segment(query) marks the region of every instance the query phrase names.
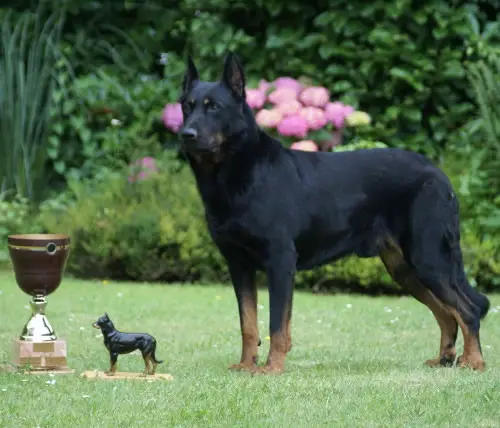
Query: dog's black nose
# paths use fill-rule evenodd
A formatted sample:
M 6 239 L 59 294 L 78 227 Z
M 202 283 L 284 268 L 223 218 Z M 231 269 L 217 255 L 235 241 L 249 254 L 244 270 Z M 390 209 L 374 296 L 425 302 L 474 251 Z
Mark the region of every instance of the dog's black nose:
M 197 139 L 197 132 L 195 129 L 191 128 L 186 128 L 188 129 L 183 129 L 181 133 L 182 138 L 187 141 L 193 141 Z

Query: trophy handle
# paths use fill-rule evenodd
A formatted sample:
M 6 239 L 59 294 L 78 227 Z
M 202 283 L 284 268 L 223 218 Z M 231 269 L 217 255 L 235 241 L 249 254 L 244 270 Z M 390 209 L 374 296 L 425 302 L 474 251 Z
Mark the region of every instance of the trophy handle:
M 51 242 L 46 245 L 46 250 L 47 254 L 52 255 L 56 254 L 57 250 L 58 249 L 56 244 L 52 242 Z

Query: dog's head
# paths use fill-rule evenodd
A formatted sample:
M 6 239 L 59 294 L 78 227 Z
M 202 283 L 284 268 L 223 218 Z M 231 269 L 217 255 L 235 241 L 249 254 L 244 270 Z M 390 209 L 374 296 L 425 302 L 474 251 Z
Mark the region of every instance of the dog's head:
M 234 54 L 230 53 L 226 58 L 221 79 L 216 82 L 207 82 L 199 80 L 199 75 L 196 67 L 191 57 L 188 57 L 187 68 L 184 78 L 180 101 L 182 108 L 184 124 L 180 132 L 181 144 L 184 151 L 196 157 L 209 155 L 216 159 L 220 153 L 227 152 L 234 141 L 242 141 L 244 134 L 252 124 L 253 116 L 246 102 L 244 71 Z
M 97 321 L 92 324 L 93 327 L 98 329 L 102 329 L 108 327 L 112 327 L 113 325 L 107 313 L 104 314 L 104 315 L 99 318 L 98 319 Z

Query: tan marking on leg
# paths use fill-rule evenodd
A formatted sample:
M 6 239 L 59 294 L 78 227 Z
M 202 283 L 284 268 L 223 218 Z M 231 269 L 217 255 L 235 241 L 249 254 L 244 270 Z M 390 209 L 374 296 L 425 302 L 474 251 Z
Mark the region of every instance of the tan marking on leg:
M 156 369 L 158 364 L 151 359 L 152 367 L 153 367 L 150 373 L 152 375 L 154 375 L 156 373 Z
M 408 291 L 419 301 L 428 307 L 433 314 L 441 330 L 440 348 L 438 357 L 424 362 L 429 366 L 451 366 L 455 360 L 456 354 L 455 345 L 458 327 L 457 322 L 452 314 L 432 292 L 419 282 L 410 266 L 405 261 L 401 249 L 394 243 L 390 242 L 387 247 L 380 256 L 388 272 L 394 280 L 404 289 Z
M 109 376 L 113 376 L 115 374 L 116 370 L 117 363 L 115 362 L 111 362 L 110 364 L 110 368 L 107 374 Z
M 291 308 L 285 308 L 284 314 L 284 318 L 282 321 L 280 330 L 273 334 L 271 338 L 270 348 L 267 361 L 265 367 L 258 367 L 254 370 L 254 374 L 280 374 L 284 372 L 286 355 L 291 347 L 290 326 L 291 312 Z
M 145 368 L 143 374 L 145 375 L 149 374 L 150 370 L 150 361 L 151 357 L 150 354 L 147 354 L 143 356 L 144 364 L 145 364 Z
M 242 297 L 242 316 L 241 320 L 242 350 L 241 358 L 239 364 L 230 365 L 230 370 L 237 371 L 250 371 L 256 366 L 257 360 L 259 335 L 257 321 L 257 290 L 255 289 L 252 293 Z
M 486 365 L 485 364 L 481 351 L 479 339 L 479 333 L 476 335 L 472 333 L 467 325 L 463 320 L 461 316 L 457 310 L 453 308 L 448 308 L 453 315 L 461 328 L 464 340 L 464 350 L 462 355 L 458 358 L 457 365 L 462 368 L 471 368 L 475 370 L 481 371 L 485 370 Z

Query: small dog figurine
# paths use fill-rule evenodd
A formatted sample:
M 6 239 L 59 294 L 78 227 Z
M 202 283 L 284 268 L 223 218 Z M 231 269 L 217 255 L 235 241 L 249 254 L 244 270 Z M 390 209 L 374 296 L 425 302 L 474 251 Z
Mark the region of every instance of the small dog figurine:
M 111 375 L 115 375 L 117 360 L 119 354 L 127 354 L 137 349 L 141 351 L 145 365 L 145 369 L 144 374 L 154 375 L 157 365 L 163 362 L 157 360 L 155 355 L 156 343 L 155 338 L 148 334 L 144 333 L 126 333 L 117 331 L 106 312 L 93 325 L 94 328 L 100 328 L 104 337 L 104 343 L 110 354 L 110 370 L 106 374 Z

